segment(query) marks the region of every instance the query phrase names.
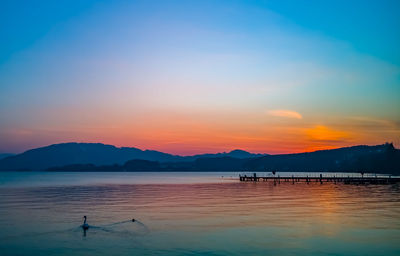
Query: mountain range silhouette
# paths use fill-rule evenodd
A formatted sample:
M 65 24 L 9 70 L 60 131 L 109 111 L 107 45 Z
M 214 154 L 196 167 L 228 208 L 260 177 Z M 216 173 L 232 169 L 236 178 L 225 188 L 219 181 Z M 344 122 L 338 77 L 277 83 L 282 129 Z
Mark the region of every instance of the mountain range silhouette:
M 307 171 L 366 172 L 400 174 L 400 150 L 395 148 L 391 143 L 373 146 L 357 146 L 303 153 L 274 155 L 262 154 L 253 154 L 239 149 L 228 152 L 213 154 L 202 154 L 191 156 L 179 156 L 152 150 L 143 150 L 131 147 L 119 147 L 97 143 L 62 143 L 29 150 L 20 154 L 6 156 L 0 160 L 0 171 Z

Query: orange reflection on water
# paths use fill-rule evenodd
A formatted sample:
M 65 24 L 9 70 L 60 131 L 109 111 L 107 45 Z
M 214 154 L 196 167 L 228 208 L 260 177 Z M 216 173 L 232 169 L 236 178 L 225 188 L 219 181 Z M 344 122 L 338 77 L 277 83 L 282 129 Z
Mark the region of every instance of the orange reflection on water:
M 126 242 L 132 251 L 157 250 L 161 252 L 170 251 L 172 255 L 176 255 L 176 248 L 184 248 L 190 251 L 194 248 L 222 250 L 224 255 L 239 254 L 250 245 L 253 251 L 252 255 L 258 255 L 272 248 L 278 252 L 283 249 L 289 256 L 300 249 L 305 256 L 310 251 L 349 254 L 347 250 L 336 246 L 340 244 L 346 244 L 365 251 L 384 245 L 389 253 L 397 249 L 400 226 L 400 191 L 398 186 L 374 185 L 362 186 L 315 182 L 309 183 L 280 182 L 280 183 L 268 182 L 245 182 L 161 184 L 103 184 L 12 188 L 3 188 L 0 192 L 0 222 L 16 224 L 11 228 L 7 225 L 0 232 L 0 237 L 14 232 L 27 233 L 32 230 L 44 233 L 40 238 L 44 246 L 53 246 L 48 241 L 57 241 L 64 249 L 66 242 L 71 248 L 82 240 L 80 236 L 65 240 L 63 236 L 52 235 L 46 236 L 48 230 L 68 230 L 79 225 L 83 215 L 89 215 L 90 224 L 101 226 L 109 223 L 127 220 L 134 218 L 143 223 L 148 231 L 144 232 L 135 225 L 127 225 L 122 234 L 89 230 L 89 239 L 104 238 L 103 243 L 89 244 L 96 254 L 111 255 L 110 246 Z M 37 238 L 24 237 L 24 244 L 37 243 Z M 324 241 L 328 248 L 322 248 L 318 241 Z M 131 174 L 133 178 L 141 179 L 138 175 Z M 170 174 L 171 177 L 179 177 L 179 174 Z

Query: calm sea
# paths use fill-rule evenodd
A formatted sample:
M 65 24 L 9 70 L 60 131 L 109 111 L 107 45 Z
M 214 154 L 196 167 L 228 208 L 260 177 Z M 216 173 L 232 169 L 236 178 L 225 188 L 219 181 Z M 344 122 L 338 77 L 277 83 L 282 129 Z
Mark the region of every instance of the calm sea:
M 238 173 L 32 173 L 0 173 L 0 255 L 290 255 L 400 255 L 400 185 L 350 185 L 326 183 L 300 183 L 282 182 L 278 185 L 271 182 L 238 182 Z M 80 227 L 84 215 L 88 216 L 88 222 L 92 227 L 85 233 Z M 132 217 L 138 221 L 132 222 Z

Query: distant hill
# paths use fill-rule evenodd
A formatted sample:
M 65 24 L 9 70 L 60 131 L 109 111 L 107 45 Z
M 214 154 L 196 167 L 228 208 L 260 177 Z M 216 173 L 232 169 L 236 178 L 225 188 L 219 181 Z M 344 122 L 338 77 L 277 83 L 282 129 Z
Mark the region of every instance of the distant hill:
M 394 148 L 393 144 L 388 143 L 375 146 L 357 146 L 328 150 L 324 150 L 307 153 L 265 156 L 247 161 L 242 167 L 249 170 L 286 171 L 336 171 L 340 172 L 353 171 L 357 172 L 361 171 L 383 173 L 387 173 L 400 174 L 400 150 Z
M 7 153 L 1 153 L 0 156 L 0 160 L 10 156 L 13 156 L 15 154 Z
M 76 165 L 89 164 L 97 166 L 104 165 L 112 165 L 117 164 L 121 165 L 130 160 L 135 159 L 154 161 L 162 163 L 167 162 L 187 162 L 194 161 L 199 158 L 208 157 L 216 157 L 233 156 L 239 158 L 248 158 L 262 156 L 259 154 L 252 154 L 248 152 L 240 150 L 235 150 L 228 153 L 209 154 L 184 157 L 151 150 L 142 150 L 131 147 L 125 147 L 119 148 L 114 146 L 97 143 L 63 143 L 61 144 L 56 144 L 45 147 L 29 150 L 24 153 L 8 157 L 0 160 L 0 170 L 44 170 L 53 167 L 71 165 Z
M 382 145 L 372 146 L 357 146 L 328 150 L 324 150 L 306 153 L 274 155 L 253 154 L 240 150 L 234 150 L 228 153 L 206 154 L 191 156 L 180 156 L 149 150 L 142 150 L 135 148 L 119 148 L 109 145 L 89 143 L 63 143 L 30 150 L 18 155 L 10 156 L 0 160 L 0 170 L 36 170 L 59 171 L 268 171 L 313 171 L 320 172 L 324 171 L 337 172 L 368 172 L 400 174 L 400 151 L 391 144 L 387 143 Z
M 109 165 L 114 164 L 122 164 L 131 159 L 137 159 L 161 161 L 177 161 L 181 160 L 181 156 L 175 156 L 157 151 L 145 150 L 145 151 L 135 148 L 118 148 L 114 146 L 97 143 L 64 143 L 60 144 L 56 144 L 45 147 L 29 150 L 23 153 L 0 160 L 0 170 L 19 170 L 23 169 L 40 170 L 46 169 L 50 167 L 77 164 Z
M 192 158 L 196 159 L 201 158 L 214 158 L 227 157 L 243 159 L 248 158 L 252 158 L 264 156 L 266 156 L 269 154 L 256 154 L 250 153 L 246 151 L 238 149 L 236 149 L 226 153 L 227 152 L 212 154 L 201 154 L 193 156 Z
M 208 171 L 264 171 L 268 172 L 277 171 L 289 171 L 294 172 L 298 171 L 311 172 L 368 172 L 392 174 L 400 175 L 400 150 L 394 148 L 393 144 L 387 144 L 372 146 L 357 146 L 328 150 L 324 150 L 306 153 L 274 155 L 268 155 L 259 157 L 245 158 L 221 157 L 213 157 L 201 158 L 189 163 L 171 163 L 165 166 L 164 169 L 175 170 Z

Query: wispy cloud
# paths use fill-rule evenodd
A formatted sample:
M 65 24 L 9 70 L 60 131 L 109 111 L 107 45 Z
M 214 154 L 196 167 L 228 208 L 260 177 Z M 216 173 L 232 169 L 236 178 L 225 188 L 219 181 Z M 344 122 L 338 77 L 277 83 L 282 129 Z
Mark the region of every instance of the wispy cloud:
M 271 110 L 267 112 L 269 113 L 268 114 L 272 116 L 283 117 L 289 118 L 302 119 L 302 115 L 299 113 L 295 111 L 289 110 Z

